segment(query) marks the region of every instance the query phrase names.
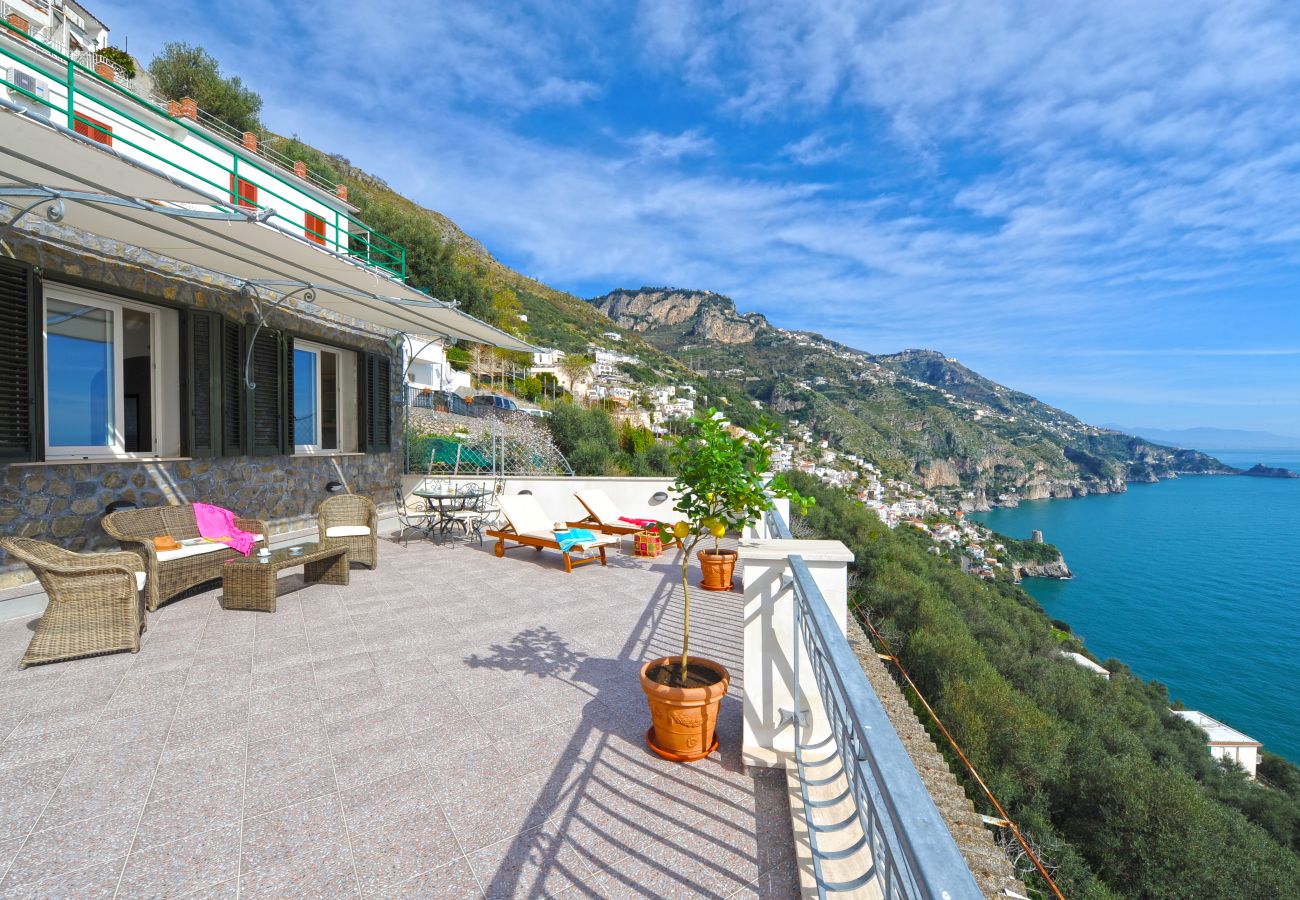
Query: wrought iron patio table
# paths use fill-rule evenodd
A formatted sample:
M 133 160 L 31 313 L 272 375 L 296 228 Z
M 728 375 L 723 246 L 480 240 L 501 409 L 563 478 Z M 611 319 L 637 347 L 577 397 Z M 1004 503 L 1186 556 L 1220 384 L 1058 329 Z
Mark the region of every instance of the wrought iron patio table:
M 347 547 L 343 541 L 326 541 L 300 543 L 301 552 L 294 553 L 288 548 L 274 549 L 266 556 L 259 556 L 256 552 L 247 557 L 236 557 L 225 561 L 222 574 L 223 588 L 221 604 L 224 609 L 250 610 L 274 612 L 276 608 L 277 574 L 283 570 L 303 566 L 305 583 L 319 583 L 345 585 L 349 584 L 349 563 Z
M 416 488 L 412 491 L 412 495 L 424 498 L 428 504 L 430 510 L 436 514 L 436 522 L 432 516 L 426 529 L 426 535 L 432 536 L 435 531 L 439 534 L 439 544 L 444 540 L 450 528 L 461 523 L 452 514 L 467 509 L 471 503 L 476 503 L 492 493 L 481 489 L 460 490 L 455 492 L 439 489 Z

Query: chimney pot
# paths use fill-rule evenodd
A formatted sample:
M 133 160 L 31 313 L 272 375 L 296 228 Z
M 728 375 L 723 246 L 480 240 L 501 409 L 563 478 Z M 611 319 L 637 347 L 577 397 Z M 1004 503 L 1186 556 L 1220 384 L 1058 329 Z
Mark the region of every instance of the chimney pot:
M 180 112 L 181 116 L 197 121 L 198 104 L 195 99 L 188 97 L 183 97 L 180 102 Z
M 252 132 L 244 132 L 242 138 L 243 146 L 247 149 L 254 152 L 257 150 L 258 142 L 257 135 Z
M 347 186 L 343 184 L 336 185 L 335 193 L 338 198 L 346 202 L 348 199 L 348 190 Z
M 295 161 L 293 164 L 293 171 L 295 176 L 306 179 L 307 175 L 307 167 L 304 161 Z

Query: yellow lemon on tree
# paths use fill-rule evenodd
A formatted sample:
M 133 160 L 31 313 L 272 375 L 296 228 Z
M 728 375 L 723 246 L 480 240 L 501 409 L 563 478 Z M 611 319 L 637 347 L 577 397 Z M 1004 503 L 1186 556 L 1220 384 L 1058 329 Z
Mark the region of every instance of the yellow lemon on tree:
M 721 538 L 725 536 L 726 530 L 725 524 L 719 521 L 715 520 L 709 526 L 709 532 L 716 538 Z
M 689 534 L 690 528 L 689 524 L 683 520 L 673 524 L 672 531 L 675 537 L 679 538 L 684 538 Z

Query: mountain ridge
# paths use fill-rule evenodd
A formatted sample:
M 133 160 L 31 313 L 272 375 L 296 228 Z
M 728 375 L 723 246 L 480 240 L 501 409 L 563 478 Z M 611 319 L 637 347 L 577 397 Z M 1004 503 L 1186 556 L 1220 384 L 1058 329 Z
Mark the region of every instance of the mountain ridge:
M 840 448 L 888 465 L 892 474 L 917 480 L 925 488 L 948 494 L 967 510 L 1014 504 L 1026 500 L 1124 491 L 1128 482 L 1148 482 L 1184 474 L 1234 474 L 1238 471 L 1201 452 L 1165 447 L 1142 438 L 1091 425 L 1024 392 L 998 384 L 937 350 L 914 349 L 875 355 L 837 342 L 815 332 L 780 328 L 758 313 L 740 313 L 732 298 L 710 291 L 665 287 L 614 290 L 588 301 L 613 321 L 696 371 L 722 378 L 749 399 L 769 406 L 775 413 L 807 424 Z

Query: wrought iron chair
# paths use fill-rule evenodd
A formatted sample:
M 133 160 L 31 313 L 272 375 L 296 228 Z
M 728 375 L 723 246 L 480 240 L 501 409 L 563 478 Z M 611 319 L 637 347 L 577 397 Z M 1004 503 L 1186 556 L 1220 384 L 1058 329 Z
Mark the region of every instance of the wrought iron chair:
M 422 498 L 408 498 L 403 495 L 401 485 L 399 484 L 394 488 L 396 514 L 401 527 L 399 538 L 406 545 L 407 533 L 411 530 L 420 530 L 427 536 L 432 526 L 433 512 L 426 501 Z

